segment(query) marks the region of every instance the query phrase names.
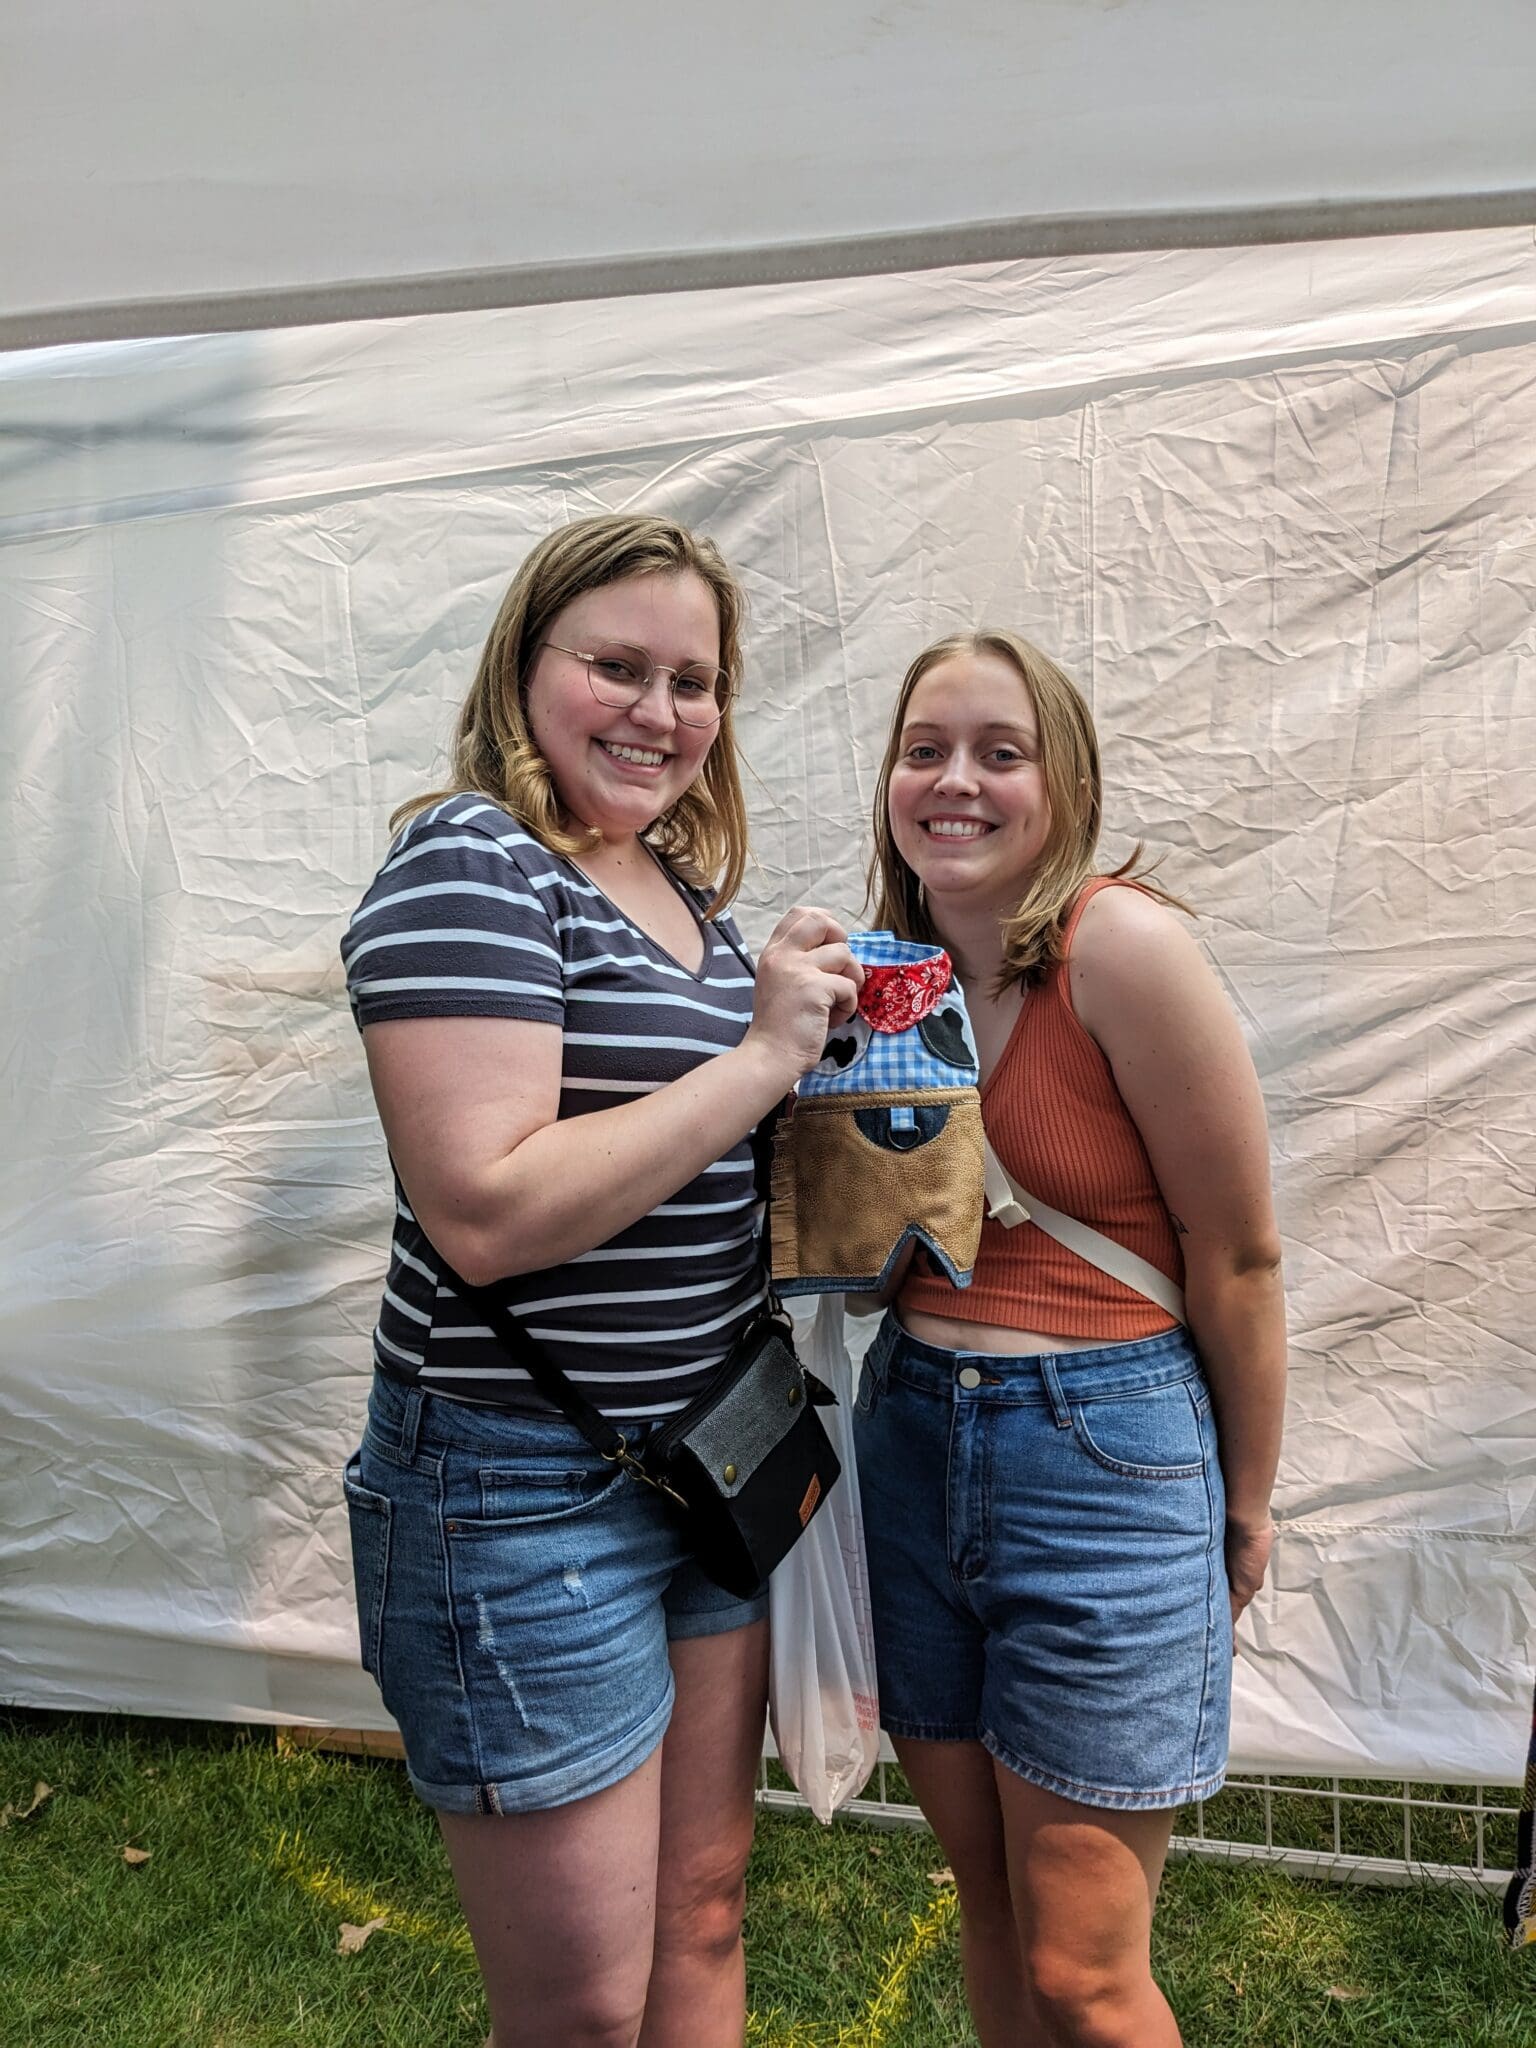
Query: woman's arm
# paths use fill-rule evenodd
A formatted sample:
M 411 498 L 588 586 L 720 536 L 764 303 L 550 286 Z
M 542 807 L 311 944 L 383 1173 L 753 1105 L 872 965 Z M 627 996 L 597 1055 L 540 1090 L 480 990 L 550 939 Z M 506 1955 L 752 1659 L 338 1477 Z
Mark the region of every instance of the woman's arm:
M 560 1264 L 609 1240 L 685 1185 L 747 1134 L 821 1054 L 829 1029 L 852 1013 L 862 975 L 836 922 L 821 910 L 795 909 L 782 918 L 759 961 L 752 1022 L 742 1043 L 654 1092 L 609 1109 L 557 1122 L 562 1066 L 561 1031 L 555 1024 L 484 1018 L 402 1019 L 368 1025 L 363 1034 L 375 1098 L 394 1162 L 415 1215 L 441 1253 L 471 1285 Z
M 1191 936 L 1170 912 L 1135 890 L 1117 889 L 1097 893 L 1082 915 L 1070 965 L 1072 1000 L 1079 1020 L 1103 1049 L 1123 1099 L 1140 1133 L 1183 1248 L 1188 1323 L 1211 1387 L 1227 1494 L 1227 1561 L 1235 1616 L 1262 1584 L 1273 1536 L 1269 1505 L 1280 1447 L 1286 1358 L 1280 1243 L 1273 1208 L 1265 1117 L 1256 1075 L 1231 1005 Z

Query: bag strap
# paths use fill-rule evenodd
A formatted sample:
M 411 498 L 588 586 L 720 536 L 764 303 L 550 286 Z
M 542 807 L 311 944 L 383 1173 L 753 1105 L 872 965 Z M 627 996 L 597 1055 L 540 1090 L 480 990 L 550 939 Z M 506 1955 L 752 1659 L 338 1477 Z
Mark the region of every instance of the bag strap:
M 1184 1295 L 1182 1289 L 1156 1266 L 1103 1233 L 1055 1209 L 1019 1186 L 999 1161 L 989 1141 L 984 1142 L 985 1190 L 989 1217 L 1009 1230 L 1028 1220 L 1081 1259 L 1160 1306 L 1180 1323 L 1186 1322 Z
M 624 1463 L 627 1444 L 622 1432 L 589 1402 L 530 1335 L 493 1288 L 473 1285 L 442 1261 L 442 1276 L 459 1296 L 475 1304 L 508 1354 L 527 1372 L 534 1387 L 572 1423 L 596 1452 L 611 1462 Z
M 793 1107 L 794 1095 L 793 1089 L 769 1110 L 754 1128 L 748 1139 L 753 1161 L 755 1193 L 761 1205 L 759 1244 L 767 1291 L 766 1311 L 773 1317 L 784 1318 L 785 1311 L 773 1278 L 772 1247 L 772 1170 L 775 1139 L 780 1121 Z M 701 921 L 714 927 L 725 944 L 735 954 L 755 983 L 756 966 L 750 954 L 731 928 L 728 912 L 722 912 L 720 918 Z M 703 893 L 696 892 L 696 901 Z

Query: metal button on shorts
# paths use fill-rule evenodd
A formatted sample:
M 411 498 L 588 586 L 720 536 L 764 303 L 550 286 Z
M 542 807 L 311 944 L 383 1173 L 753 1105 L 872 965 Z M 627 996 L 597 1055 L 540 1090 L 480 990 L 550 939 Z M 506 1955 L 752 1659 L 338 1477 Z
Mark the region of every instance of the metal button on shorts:
M 963 1388 L 970 1390 L 979 1387 L 982 1381 L 982 1375 L 979 1369 L 971 1366 L 961 1368 L 957 1376 L 959 1385 Z

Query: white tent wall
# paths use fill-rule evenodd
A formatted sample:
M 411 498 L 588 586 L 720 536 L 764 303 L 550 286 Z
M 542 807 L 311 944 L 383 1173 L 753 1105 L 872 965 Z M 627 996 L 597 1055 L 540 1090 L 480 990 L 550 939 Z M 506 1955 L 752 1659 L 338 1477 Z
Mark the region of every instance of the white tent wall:
M 663 9 L 587 0 L 540 8 L 463 0 L 273 0 L 245 9 L 161 0 L 150 10 L 114 0 L 8 0 L 0 33 L 0 185 L 9 199 L 0 287 L 0 346 L 522 303 L 633 291 L 840 275 L 1042 254 L 1527 221 L 1536 202 L 1536 127 L 1529 114 L 1536 17 L 1527 0 L 908 0 L 779 0 L 769 9 L 675 0 Z
M 1498 1780 L 1519 1769 L 1536 1635 L 1532 1046 L 1536 1041 L 1536 253 L 1528 230 L 1350 243 L 1110 257 L 18 355 L 0 361 L 0 643 L 7 649 L 0 880 L 9 955 L 0 1319 L 0 1698 L 48 1706 L 379 1726 L 378 1698 L 358 1670 L 339 1466 L 359 1431 L 390 1216 L 383 1150 L 335 956 L 339 930 L 384 848 L 389 808 L 439 776 L 446 732 L 510 568 L 552 522 L 596 508 L 661 507 L 712 532 L 746 576 L 754 607 L 743 720 L 757 852 L 743 919 L 755 939 L 793 898 L 858 909 L 872 779 L 897 678 L 928 638 L 983 619 L 1018 625 L 1062 657 L 1089 691 L 1106 744 L 1111 845 L 1161 848 L 1248 1028 L 1272 1115 L 1292 1303 L 1294 1379 L 1274 1580 L 1254 1609 L 1238 1666 L 1235 1760 L 1250 1768 Z

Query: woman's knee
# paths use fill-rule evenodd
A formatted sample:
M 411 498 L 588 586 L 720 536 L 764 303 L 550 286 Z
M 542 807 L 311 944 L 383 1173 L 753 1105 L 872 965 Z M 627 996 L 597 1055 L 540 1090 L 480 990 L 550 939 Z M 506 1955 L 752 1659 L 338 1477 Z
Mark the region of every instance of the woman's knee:
M 963 1884 L 959 1888 L 958 1936 L 962 1964 L 968 1985 L 974 1990 L 979 1985 L 1022 1987 L 1020 1951 L 1016 1923 L 1005 1890 L 1000 1902 L 993 1887 L 967 1889 Z
M 1073 2048 L 1143 2048 L 1146 2001 L 1158 1998 L 1148 1967 L 1132 1957 L 1119 1964 L 1107 1964 L 1037 1943 L 1025 1951 L 1026 1977 L 1038 2011 L 1054 2039 Z
M 498 2018 L 485 2048 L 513 2048 L 522 2041 L 560 2042 L 563 2048 L 636 2048 L 644 2019 L 644 1993 L 636 1999 L 595 1982 L 566 1999 L 531 2008 L 526 1998 L 516 2002 L 513 2011 Z
M 733 1955 L 740 1941 L 746 1894 L 746 1855 L 728 1853 L 674 1873 L 661 1872 L 657 1899 L 656 1944 L 658 1951 L 722 1958 Z

